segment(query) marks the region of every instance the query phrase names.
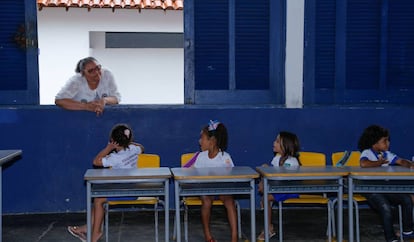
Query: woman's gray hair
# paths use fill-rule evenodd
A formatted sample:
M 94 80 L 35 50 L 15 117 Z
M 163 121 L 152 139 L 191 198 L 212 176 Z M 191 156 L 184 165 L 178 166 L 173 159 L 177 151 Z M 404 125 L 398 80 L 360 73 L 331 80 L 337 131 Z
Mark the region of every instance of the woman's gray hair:
M 98 61 L 93 57 L 87 57 L 85 58 L 84 58 L 78 61 L 77 66 L 76 64 L 75 72 L 77 73 L 81 73 L 83 76 L 83 73 L 85 69 L 86 64 L 90 63 L 91 62 L 96 62 L 94 63 L 98 64 Z

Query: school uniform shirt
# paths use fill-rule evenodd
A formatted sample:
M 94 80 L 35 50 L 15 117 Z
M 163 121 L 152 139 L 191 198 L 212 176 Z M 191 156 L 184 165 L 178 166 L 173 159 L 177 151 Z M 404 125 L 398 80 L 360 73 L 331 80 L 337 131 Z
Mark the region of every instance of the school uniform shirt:
M 117 152 L 113 152 L 102 158 L 102 163 L 104 167 L 112 167 L 113 169 L 130 168 L 135 168 L 137 167 L 137 163 L 138 155 L 142 153 L 141 147 L 131 144 L 130 144 L 128 148 Z
M 398 156 L 393 153 L 389 151 L 381 152 L 377 152 L 371 149 L 366 149 L 362 151 L 360 157 L 360 161 L 366 160 L 377 161 L 379 160 L 380 156 L 383 156 L 384 159 L 390 162 L 388 163 L 390 164 L 382 164 L 382 166 L 395 165 L 396 165 L 396 161 L 400 158 Z
M 213 158 L 209 158 L 208 155 L 208 151 L 202 151 L 204 152 L 200 152 L 194 164 L 194 167 L 198 168 L 209 167 L 234 167 L 233 161 L 232 160 L 229 154 L 226 152 L 219 151 L 217 155 Z
M 284 201 L 290 198 L 298 198 L 299 196 L 299 194 L 290 193 L 286 194 L 283 194 L 279 193 L 277 194 L 272 194 L 272 197 L 273 195 L 275 201 L 279 202 L 280 201 Z M 283 167 L 298 167 L 299 165 L 297 158 L 290 156 L 284 161 Z M 280 163 L 281 156 L 282 155 L 278 154 L 272 159 L 271 163 L 272 165 L 277 167 Z
M 72 99 L 81 102 L 85 103 L 101 99 L 105 97 L 116 97 L 119 103 L 121 100 L 121 96 L 117 88 L 113 74 L 109 70 L 103 69 L 101 71 L 101 78 L 99 82 L 98 86 L 95 90 L 91 90 L 88 85 L 86 78 L 79 73 L 71 77 L 55 97 L 56 100 L 63 99 Z
M 285 167 L 294 167 L 299 166 L 299 162 L 298 162 L 297 158 L 290 156 L 285 160 L 285 161 L 283 165 Z M 279 166 L 280 162 L 281 156 L 280 154 L 277 154 L 270 163 L 274 166 Z

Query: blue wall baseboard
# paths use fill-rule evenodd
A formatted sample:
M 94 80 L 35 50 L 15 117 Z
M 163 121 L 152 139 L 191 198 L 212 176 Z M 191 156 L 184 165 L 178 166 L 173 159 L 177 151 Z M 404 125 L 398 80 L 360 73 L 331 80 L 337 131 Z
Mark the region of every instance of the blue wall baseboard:
M 379 124 L 389 129 L 391 134 L 391 151 L 410 160 L 414 153 L 412 146 L 414 109 L 405 107 L 367 108 L 321 107 L 297 109 L 290 109 L 268 106 L 186 106 L 182 105 L 152 106 L 121 105 L 107 108 L 102 116 L 96 117 L 94 113 L 79 111 L 67 111 L 54 106 L 38 106 L 6 107 L 0 108 L 1 149 L 23 149 L 22 158 L 3 167 L 3 212 L 7 214 L 22 213 L 45 213 L 86 211 L 86 191 L 83 176 L 87 168 L 92 168 L 93 157 L 106 145 L 111 127 L 117 123 L 128 123 L 133 129 L 136 141 L 144 145 L 147 153 L 155 153 L 161 155 L 161 165 L 167 167 L 180 167 L 180 154 L 197 151 L 200 130 L 211 118 L 221 121 L 228 127 L 229 137 L 229 151 L 236 165 L 255 167 L 271 161 L 273 156 L 272 149 L 273 141 L 279 131 L 286 130 L 296 133 L 300 139 L 302 151 L 316 151 L 325 153 L 330 164 L 330 153 L 345 150 L 356 150 L 358 138 L 366 126 L 373 124 Z

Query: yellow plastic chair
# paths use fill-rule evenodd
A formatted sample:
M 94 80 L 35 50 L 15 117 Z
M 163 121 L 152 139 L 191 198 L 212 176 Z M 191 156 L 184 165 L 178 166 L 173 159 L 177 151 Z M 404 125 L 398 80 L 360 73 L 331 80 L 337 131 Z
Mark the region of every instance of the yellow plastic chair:
M 283 201 L 278 201 L 279 215 L 279 240 L 282 241 L 283 239 L 283 204 L 288 204 L 293 205 L 291 204 L 313 205 L 311 204 L 320 205 L 326 205 L 328 214 L 327 219 L 328 223 L 327 228 L 327 233 L 329 241 L 333 240 L 332 239 L 332 234 L 331 211 L 331 201 L 326 195 L 322 194 L 321 195 L 315 194 L 300 194 L 298 198 L 290 198 Z M 326 158 L 325 154 L 316 152 L 299 152 L 299 159 L 302 166 L 326 166 Z
M 349 154 L 345 151 L 343 152 L 336 152 L 332 153 L 331 157 L 333 166 L 351 166 L 360 167 L 360 151 L 350 151 Z M 360 242 L 359 219 L 359 208 L 358 204 L 360 203 L 367 202 L 367 199 L 363 196 L 359 194 L 353 194 L 353 204 L 355 208 L 355 224 L 356 242 Z M 399 211 L 399 219 L 400 231 L 402 231 L 402 209 L 399 205 L 398 209 Z M 335 206 L 338 200 L 337 198 L 332 201 L 332 208 L 334 212 Z M 344 194 L 343 200 L 348 202 L 348 194 Z M 335 213 L 333 212 L 332 215 L 332 223 L 335 224 Z M 342 160 L 347 160 L 342 164 L 336 164 Z M 344 155 L 349 155 L 347 159 L 344 159 Z M 334 232 L 335 235 L 335 229 Z
M 164 208 L 164 201 L 156 197 L 139 197 L 135 200 L 129 200 L 109 201 L 104 204 L 105 214 L 105 228 L 106 242 L 108 242 L 109 216 L 110 207 L 118 207 L 118 211 L 122 206 L 121 211 L 124 206 L 141 206 L 141 208 L 137 208 L 143 210 L 142 206 L 151 206 L 154 211 L 155 237 L 155 241 L 157 242 L 159 241 L 158 230 L 158 212 L 163 210 L 160 207 Z M 156 168 L 160 167 L 160 156 L 155 154 L 138 154 L 137 168 Z
M 202 200 L 198 197 L 184 197 L 181 202 L 184 208 L 184 227 L 185 241 L 188 242 L 188 208 L 191 206 L 201 206 L 202 204 Z M 238 236 L 240 240 L 242 238 L 241 227 L 241 213 L 239 204 L 235 199 L 235 203 L 237 212 L 237 216 Z M 181 166 L 183 167 L 196 153 L 186 153 L 181 155 Z M 217 199 L 215 199 L 212 205 L 215 206 L 224 206 L 224 204 L 221 200 Z M 177 239 L 176 238 L 176 227 L 174 224 L 174 229 L 173 240 Z M 174 222 L 175 224 L 175 219 Z

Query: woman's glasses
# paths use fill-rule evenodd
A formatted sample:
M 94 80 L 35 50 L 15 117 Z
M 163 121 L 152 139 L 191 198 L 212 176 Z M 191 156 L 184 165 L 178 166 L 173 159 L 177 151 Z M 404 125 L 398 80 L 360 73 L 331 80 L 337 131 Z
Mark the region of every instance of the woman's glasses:
M 87 73 L 91 74 L 95 72 L 96 71 L 100 71 L 101 69 L 101 65 L 97 65 L 97 66 L 88 70 L 87 71 L 86 69 Z

